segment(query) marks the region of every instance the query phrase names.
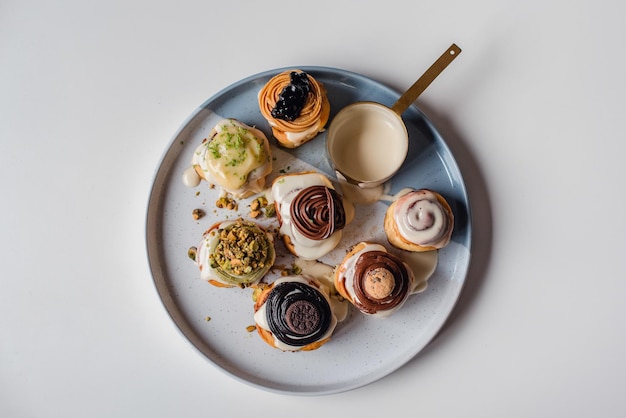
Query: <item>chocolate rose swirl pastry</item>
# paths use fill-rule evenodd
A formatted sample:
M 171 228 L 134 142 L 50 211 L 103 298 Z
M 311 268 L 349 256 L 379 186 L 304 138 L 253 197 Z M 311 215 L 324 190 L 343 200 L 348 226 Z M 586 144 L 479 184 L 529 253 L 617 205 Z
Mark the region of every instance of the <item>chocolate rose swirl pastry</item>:
M 258 93 L 258 102 L 261 113 L 271 126 L 273 134 L 280 144 L 288 148 L 295 148 L 310 140 L 323 130 L 328 120 L 330 113 L 330 106 L 324 86 L 315 80 L 312 76 L 298 69 L 284 71 L 271 78 Z
M 259 334 L 265 342 L 274 347 L 286 351 L 307 351 L 316 349 L 328 342 L 337 324 L 337 318 L 333 311 L 326 289 L 322 287 L 320 283 L 310 276 L 304 275 L 287 276 L 277 280 L 257 296 L 254 318 Z
M 293 200 L 290 206 L 290 210 L 293 226 L 303 235 L 312 240 L 321 240 L 329 238 L 336 230 L 343 229 L 346 224 L 346 217 L 342 198 L 335 190 L 325 186 L 311 186 L 300 191 Z
M 328 178 L 320 173 L 309 171 L 308 172 L 292 173 L 279 176 L 272 182 L 271 196 L 274 201 L 279 225 L 279 233 L 288 250 L 293 254 L 305 260 L 316 260 L 327 254 L 335 248 L 341 240 L 343 229 L 352 219 L 354 215 L 354 208 L 339 195 Z
M 349 253 L 335 270 L 334 281 L 337 291 L 363 313 L 379 317 L 386 317 L 397 311 L 405 302 L 414 289 L 415 279 L 412 271 L 406 263 L 396 256 L 388 252 L 385 247 L 379 244 L 367 242 L 359 242 Z
M 195 261 L 201 271 L 201 278 L 218 287 L 247 287 L 260 281 L 274 264 L 275 259 L 274 240 L 273 235 L 254 223 L 242 220 L 217 222 L 204 233 L 200 244 L 197 248 Z
M 443 196 L 436 192 L 425 189 L 412 191 L 400 197 L 390 205 L 386 212 L 384 223 L 384 228 L 389 242 L 394 246 L 404 250 L 418 252 L 440 249 L 449 243 L 453 231 L 454 223 L 453 213 L 448 203 Z

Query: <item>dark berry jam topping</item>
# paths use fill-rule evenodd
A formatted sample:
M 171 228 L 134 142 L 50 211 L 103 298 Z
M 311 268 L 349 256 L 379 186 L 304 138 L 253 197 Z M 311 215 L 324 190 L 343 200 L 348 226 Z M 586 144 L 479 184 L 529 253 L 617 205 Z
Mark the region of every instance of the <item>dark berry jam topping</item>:
M 306 102 L 310 89 L 310 83 L 307 74 L 303 72 L 299 73 L 295 72 L 290 72 L 290 84 L 283 89 L 275 106 L 271 111 L 271 115 L 275 118 L 289 121 L 293 121 L 299 117 L 300 113 Z

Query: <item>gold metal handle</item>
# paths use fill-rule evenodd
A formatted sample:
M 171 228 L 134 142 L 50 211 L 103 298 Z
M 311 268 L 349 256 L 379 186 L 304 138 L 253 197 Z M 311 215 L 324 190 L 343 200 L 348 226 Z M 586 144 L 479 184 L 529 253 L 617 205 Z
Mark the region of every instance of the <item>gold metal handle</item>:
M 450 63 L 461 53 L 461 49 L 456 44 L 452 44 L 426 71 L 396 102 L 391 108 L 396 114 L 401 115 L 419 96 Z

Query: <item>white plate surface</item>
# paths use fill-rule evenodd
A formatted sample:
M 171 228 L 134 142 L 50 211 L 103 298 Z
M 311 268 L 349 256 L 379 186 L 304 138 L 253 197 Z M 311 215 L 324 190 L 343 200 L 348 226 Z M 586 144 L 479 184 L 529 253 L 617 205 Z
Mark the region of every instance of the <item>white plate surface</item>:
M 207 100 L 185 121 L 168 146 L 158 166 L 149 198 L 146 225 L 147 254 L 154 282 L 165 308 L 184 336 L 209 360 L 227 374 L 250 385 L 274 392 L 298 395 L 321 395 L 346 391 L 374 382 L 403 366 L 429 343 L 445 322 L 457 301 L 464 283 L 470 259 L 471 230 L 469 202 L 461 173 L 443 138 L 417 107 L 411 106 L 403 115 L 410 137 L 409 154 L 402 169 L 390 183 L 392 194 L 406 187 L 434 189 L 447 198 L 455 214 L 455 228 L 451 243 L 439 252 L 439 262 L 424 292 L 411 296 L 401 310 L 387 319 L 368 318 L 352 309 L 344 322 L 340 323 L 329 343 L 312 352 L 284 353 L 265 344 L 256 333 L 245 328 L 253 324 L 252 289 L 220 289 L 200 280 L 198 271 L 187 255 L 188 248 L 197 245 L 203 232 L 217 220 L 247 217 L 249 199 L 239 202 L 238 212 L 215 208 L 218 191 L 209 189 L 205 182 L 193 190 L 182 183 L 183 172 L 190 164 L 192 153 L 221 118 L 234 118 L 263 130 L 271 140 L 274 157 L 274 173 L 316 169 L 334 178 L 325 152 L 325 132 L 296 150 L 279 149 L 257 106 L 257 93 L 267 80 L 284 69 L 276 69 L 249 77 L 228 87 Z M 367 99 L 391 106 L 399 96 L 398 92 L 364 76 L 343 70 L 321 67 L 299 67 L 323 83 L 327 90 L 331 106 L 331 119 L 344 105 Z M 382 217 L 389 202 L 380 202 L 372 205 L 358 206 L 355 221 L 347 227 L 341 246 L 320 261 L 332 265 L 338 263 L 349 246 L 364 239 L 387 244 L 382 229 Z M 289 256 L 280 242 L 277 246 L 280 263 L 290 263 Z M 195 208 L 203 208 L 208 215 L 196 222 L 190 215 Z M 275 221 L 260 219 L 261 224 L 275 225 Z

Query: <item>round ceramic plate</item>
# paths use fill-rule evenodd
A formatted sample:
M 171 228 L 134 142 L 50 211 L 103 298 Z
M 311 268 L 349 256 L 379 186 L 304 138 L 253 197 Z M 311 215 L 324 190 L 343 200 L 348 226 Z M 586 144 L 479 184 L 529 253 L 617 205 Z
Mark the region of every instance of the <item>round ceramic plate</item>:
M 252 289 L 217 288 L 200 279 L 198 268 L 187 256 L 188 248 L 198 245 L 204 231 L 217 221 L 248 216 L 250 199 L 238 201 L 238 210 L 219 209 L 214 206 L 220 192 L 204 183 L 195 188 L 184 186 L 182 179 L 183 173 L 190 165 L 193 152 L 221 118 L 234 118 L 263 130 L 270 139 L 274 160 L 274 177 L 280 173 L 317 170 L 335 179 L 325 152 L 325 132 L 293 151 L 278 147 L 257 105 L 257 93 L 270 78 L 285 69 L 276 69 L 246 78 L 217 93 L 194 112 L 174 136 L 157 169 L 149 198 L 146 225 L 147 254 L 155 285 L 166 310 L 182 333 L 198 351 L 228 375 L 253 386 L 274 392 L 298 395 L 320 395 L 346 391 L 374 382 L 403 366 L 430 342 L 449 316 L 463 287 L 470 259 L 471 230 L 469 203 L 463 179 L 455 160 L 440 134 L 414 104 L 402 115 L 410 135 L 409 154 L 401 170 L 388 185 L 387 193 L 393 194 L 404 188 L 427 188 L 438 191 L 447 198 L 455 215 L 455 228 L 450 244 L 438 252 L 438 263 L 423 292 L 411 296 L 401 310 L 385 320 L 367 317 L 351 307 L 346 319 L 339 324 L 330 342 L 315 351 L 303 352 L 283 352 L 267 345 L 249 326 L 254 324 Z M 359 100 L 375 101 L 390 106 L 398 99 L 399 93 L 369 78 L 347 71 L 321 67 L 299 67 L 324 84 L 331 104 L 331 119 L 342 107 Z M 339 247 L 319 261 L 336 266 L 350 246 L 361 240 L 376 241 L 388 246 L 382 227 L 384 212 L 389 202 L 379 201 L 369 205 L 357 205 L 355 220 L 346 229 Z M 287 264 L 289 256 L 281 243 L 277 242 L 280 263 Z M 202 208 L 207 215 L 197 221 L 192 218 L 192 210 Z M 275 224 L 276 220 L 261 218 L 258 223 Z

